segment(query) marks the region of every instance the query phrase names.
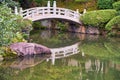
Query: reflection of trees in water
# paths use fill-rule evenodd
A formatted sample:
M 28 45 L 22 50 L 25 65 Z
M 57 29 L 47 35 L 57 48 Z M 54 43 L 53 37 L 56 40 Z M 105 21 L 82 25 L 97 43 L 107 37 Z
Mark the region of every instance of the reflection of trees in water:
M 49 47 L 61 47 L 65 46 L 70 45 L 79 41 L 79 39 L 75 37 L 77 36 L 72 33 L 66 33 L 60 32 L 56 30 L 53 30 L 49 31 L 51 30 L 47 30 L 45 31 L 41 31 L 38 33 L 37 31 L 36 34 L 33 34 L 29 37 L 34 40 L 32 41 L 38 43 L 45 45 Z
M 41 35 L 40 35 L 42 39 L 49 39 L 51 36 L 51 31 L 47 30 L 48 31 L 42 31 Z
M 34 31 L 30 33 L 34 33 L 29 37 L 33 40 L 33 42 L 45 45 L 49 47 L 61 47 L 65 46 L 70 45 L 77 42 L 81 40 L 86 40 L 90 41 L 88 40 L 94 41 L 98 39 L 99 37 L 99 35 L 89 35 L 77 33 L 66 32 L 62 32 L 55 30 L 45 30 L 41 31 Z
M 2 69 L 0 66 L 0 74 L 4 74 L 4 78 L 0 78 L 3 80 L 7 80 L 8 77 L 9 79 L 10 80 L 15 80 L 17 78 L 19 80 L 30 80 L 28 79 L 34 80 L 32 79 L 39 80 L 51 80 L 52 77 L 52 80 L 60 79 L 61 80 L 73 80 L 77 79 L 84 80 L 88 79 L 91 80 L 119 80 L 120 78 L 118 74 L 120 73 L 120 64 L 115 64 L 114 62 L 107 60 L 106 61 L 94 58 L 95 57 L 87 57 L 89 56 L 83 57 L 79 54 L 65 58 L 56 60 L 56 64 L 54 66 L 47 62 L 44 62 L 35 66 L 31 68 L 23 69 L 22 71 L 20 70 L 15 69 L 15 70 L 8 68 L 3 67 Z M 32 57 L 28 57 L 30 58 L 19 60 L 21 61 L 15 61 L 11 64 L 13 65 L 14 64 L 18 65 L 22 63 L 23 66 L 23 64 L 28 66 L 37 64 L 35 62 L 40 61 L 40 59 L 34 60 L 37 58 Z M 22 67 L 21 65 L 20 69 Z
M 93 58 L 86 57 L 86 60 L 85 58 L 84 60 L 85 57 L 84 57 L 81 59 L 80 60 L 73 57 L 71 58 L 66 58 L 61 60 L 62 62 L 63 63 L 59 65 L 62 65 L 66 66 L 64 65 L 70 66 L 79 67 L 79 70 L 81 77 L 82 80 L 87 80 L 85 79 L 94 80 L 104 80 L 102 79 L 109 80 L 116 80 L 120 78 L 119 76 L 115 76 L 117 75 L 113 73 L 117 72 L 119 74 L 118 72 L 120 72 L 120 64 L 116 64 L 112 61 L 106 60 L 106 61 L 98 59 L 91 57 Z M 58 61 L 60 61 L 59 59 Z M 112 72 L 111 70 L 112 68 Z

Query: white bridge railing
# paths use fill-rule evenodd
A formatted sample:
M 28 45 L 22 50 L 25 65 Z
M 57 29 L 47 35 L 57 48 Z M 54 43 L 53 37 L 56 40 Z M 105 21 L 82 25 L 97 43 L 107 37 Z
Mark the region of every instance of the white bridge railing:
M 48 62 L 51 58 L 51 60 L 53 65 L 55 64 L 55 59 L 63 58 L 66 57 L 76 54 L 80 52 L 79 47 L 79 43 L 77 43 L 69 46 L 58 48 L 53 48 L 51 49 L 51 53 L 52 53 L 50 58 L 47 59 Z
M 60 18 L 69 20 L 79 23 L 81 23 L 79 19 L 80 19 L 81 14 L 79 13 L 78 9 L 75 11 L 68 9 L 64 8 L 60 8 L 56 7 L 56 1 L 54 1 L 53 6 L 54 7 L 50 7 L 50 1 L 48 1 L 47 7 L 37 7 L 24 10 L 20 9 L 20 15 L 23 16 L 24 19 L 29 19 L 33 21 L 44 19 L 53 18 L 58 18 L 62 19 Z

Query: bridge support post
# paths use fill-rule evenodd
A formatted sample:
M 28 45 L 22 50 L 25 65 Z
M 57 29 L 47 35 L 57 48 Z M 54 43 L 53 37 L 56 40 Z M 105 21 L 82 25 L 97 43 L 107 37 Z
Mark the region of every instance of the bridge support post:
M 15 12 L 14 12 L 17 16 L 18 14 L 18 10 L 16 6 L 15 7 Z
M 49 0 L 47 4 L 48 10 L 48 14 L 50 14 L 50 2 Z
M 54 13 L 52 14 L 56 14 L 56 1 L 54 1 L 53 4 L 53 11 Z
M 52 60 L 52 65 L 56 64 L 55 63 L 55 53 L 53 53 L 51 54 Z

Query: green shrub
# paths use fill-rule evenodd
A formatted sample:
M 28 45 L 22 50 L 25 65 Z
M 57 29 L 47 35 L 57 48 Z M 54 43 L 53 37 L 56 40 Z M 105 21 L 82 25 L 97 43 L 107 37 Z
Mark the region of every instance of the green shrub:
M 75 0 L 75 2 L 87 2 L 89 0 Z
M 112 9 L 113 8 L 112 5 L 113 4 L 114 0 L 98 0 L 97 3 L 98 8 L 101 9 Z
M 94 26 L 99 27 L 97 26 L 101 27 L 105 26 L 106 23 L 110 20 L 117 15 L 117 11 L 115 10 L 111 10 L 113 9 L 109 10 L 99 10 L 87 12 L 80 17 L 82 18 L 80 18 L 82 22 L 86 25 Z
M 107 30 L 113 30 L 111 29 L 115 27 L 114 26 L 118 28 L 120 28 L 120 26 L 116 26 L 119 25 L 120 25 L 120 16 L 117 16 L 115 17 L 108 22 L 105 27 Z
M 113 3 L 113 8 L 117 10 L 120 10 L 120 1 Z
M 12 43 L 17 42 L 25 41 L 24 40 L 22 32 L 22 29 L 26 27 L 27 26 L 28 27 L 29 26 L 28 23 L 31 24 L 30 22 L 32 21 L 23 20 L 23 18 L 21 16 L 13 14 L 11 9 L 7 7 L 9 6 L 5 5 L 2 5 L 1 3 L 0 8 L 0 47 L 6 46 L 7 46 Z M 0 53 L 3 53 L 3 50 L 0 48 Z

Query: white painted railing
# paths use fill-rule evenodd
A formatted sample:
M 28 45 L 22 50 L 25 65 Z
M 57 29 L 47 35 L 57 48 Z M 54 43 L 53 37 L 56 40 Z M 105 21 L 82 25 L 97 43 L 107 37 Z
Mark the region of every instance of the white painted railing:
M 22 13 L 21 16 L 23 16 L 24 19 L 29 19 L 33 21 L 44 19 L 51 18 L 60 18 L 69 20 L 74 21 L 80 23 L 79 18 L 80 20 L 80 15 L 82 15 L 77 12 L 69 9 L 61 8 L 47 7 L 34 7 L 36 8 L 32 8 L 24 10 L 20 13 Z
M 81 15 L 78 10 L 78 9 L 75 11 L 69 9 L 56 7 L 56 1 L 54 1 L 53 6 L 54 7 L 50 7 L 50 2 L 48 1 L 47 7 L 36 7 L 24 10 L 21 10 L 20 8 L 20 12 L 19 12 L 21 16 L 23 16 L 24 19 L 29 19 L 33 21 L 44 19 L 53 18 L 57 18 L 70 20 L 78 23 L 82 23 L 79 21 Z
M 55 58 L 56 59 L 67 57 L 78 53 L 80 52 L 78 45 L 79 47 L 79 43 L 77 43 L 69 46 L 58 48 L 53 48 L 51 49 L 51 53 L 52 53 L 50 58 L 47 59 L 48 62 L 50 59 L 51 59 L 53 66 L 55 62 Z

